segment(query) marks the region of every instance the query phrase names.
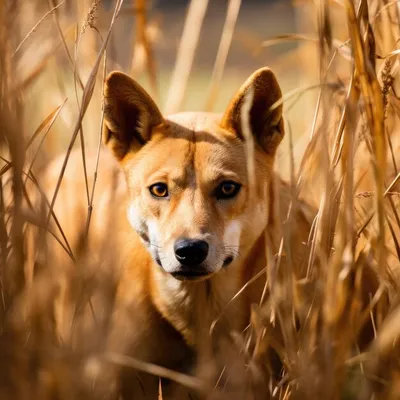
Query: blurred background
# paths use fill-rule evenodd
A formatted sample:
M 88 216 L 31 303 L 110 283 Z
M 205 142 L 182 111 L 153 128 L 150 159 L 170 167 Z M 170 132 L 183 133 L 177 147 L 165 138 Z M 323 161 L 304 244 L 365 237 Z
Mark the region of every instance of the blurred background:
M 189 20 L 190 2 L 181 0 L 154 0 L 150 1 L 125 1 L 113 29 L 107 51 L 107 71 L 117 69 L 129 74 L 141 83 L 155 99 L 163 112 L 197 110 L 222 112 L 235 92 L 253 71 L 263 66 L 270 66 L 276 74 L 284 93 L 319 83 L 317 41 L 290 39 L 290 35 L 298 33 L 316 38 L 316 8 L 308 2 L 283 0 L 246 0 L 229 2 L 225 0 L 192 1 L 193 19 Z M 28 132 L 38 125 L 57 107 L 67 99 L 44 145 L 48 155 L 58 154 L 66 149 L 79 108 L 77 102 L 83 90 L 75 84 L 73 67 L 84 84 L 92 69 L 103 39 L 107 32 L 115 5 L 112 0 L 81 1 L 67 0 L 60 2 L 38 0 L 21 2 L 19 13 L 25 21 L 19 33 L 21 41 L 50 9 L 58 6 L 54 12 L 48 14 L 23 43 L 16 56 L 20 58 L 18 65 L 24 81 L 28 79 L 29 87 L 24 92 L 27 117 L 25 121 Z M 294 138 L 296 154 L 300 155 L 307 140 L 307 131 L 312 123 L 318 91 L 314 89 L 294 98 L 285 108 L 285 118 L 290 131 Z M 85 141 L 90 148 L 98 142 L 101 109 L 101 73 L 83 125 Z M 179 48 L 186 55 L 180 59 L 188 60 L 188 49 L 193 49 L 193 58 L 186 67 L 187 79 L 180 73 Z M 281 160 L 285 159 L 289 134 L 281 149 Z M 185 37 L 196 37 L 196 31 L 199 39 L 191 43 L 183 43 Z M 340 18 L 334 28 L 341 32 Z M 228 36 L 221 35 L 226 23 Z M 183 88 L 182 94 L 177 88 L 180 84 Z M 283 162 L 282 167 L 285 171 L 287 163 Z

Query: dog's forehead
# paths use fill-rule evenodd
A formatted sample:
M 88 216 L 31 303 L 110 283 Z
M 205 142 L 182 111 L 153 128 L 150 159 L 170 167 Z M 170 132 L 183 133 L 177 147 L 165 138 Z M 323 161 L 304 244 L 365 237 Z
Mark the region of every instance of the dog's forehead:
M 126 172 L 130 180 L 136 180 L 140 175 L 144 181 L 168 177 L 173 180 L 182 181 L 186 175 L 196 177 L 204 181 L 212 181 L 225 174 L 231 172 L 242 178 L 243 182 L 246 178 L 245 144 L 237 136 L 222 129 L 220 125 L 221 116 L 213 113 L 197 113 L 185 112 L 166 117 L 164 126 L 157 132 L 153 136 L 149 143 L 136 155 L 124 162 Z
M 180 149 L 182 155 L 185 155 L 186 162 L 192 162 L 195 168 L 202 168 L 211 166 L 228 164 L 237 163 L 243 158 L 244 152 L 244 146 L 242 141 L 235 135 L 224 130 L 220 125 L 221 115 L 213 113 L 201 112 L 186 112 L 173 115 L 167 119 L 169 125 L 167 135 L 170 138 L 184 139 L 176 142 L 176 149 Z
M 208 132 L 213 133 L 218 127 L 221 119 L 221 115 L 215 113 L 201 112 L 181 112 L 183 113 L 174 114 L 167 117 L 167 120 L 172 122 L 178 127 L 182 127 L 193 133 L 194 132 Z
M 206 181 L 212 180 L 218 175 L 231 171 L 240 176 L 245 174 L 245 153 L 242 141 L 232 134 L 227 133 L 219 126 L 220 116 L 210 113 L 180 113 L 167 118 L 164 126 L 140 152 L 125 163 L 125 168 L 129 178 L 135 180 L 140 175 L 144 181 L 150 180 L 167 176 L 172 179 L 183 180 L 182 176 L 190 175 Z M 141 172 L 137 173 L 139 168 Z

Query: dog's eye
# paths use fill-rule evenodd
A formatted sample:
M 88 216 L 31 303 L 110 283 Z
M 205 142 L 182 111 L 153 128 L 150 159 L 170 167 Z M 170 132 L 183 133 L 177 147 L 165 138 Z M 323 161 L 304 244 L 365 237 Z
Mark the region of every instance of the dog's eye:
M 155 197 L 159 198 L 168 196 L 168 187 L 166 184 L 162 183 L 158 183 L 151 185 L 149 188 L 150 193 Z
M 241 188 L 241 184 L 231 181 L 223 181 L 217 188 L 215 194 L 218 199 L 230 199 L 236 196 L 239 192 Z

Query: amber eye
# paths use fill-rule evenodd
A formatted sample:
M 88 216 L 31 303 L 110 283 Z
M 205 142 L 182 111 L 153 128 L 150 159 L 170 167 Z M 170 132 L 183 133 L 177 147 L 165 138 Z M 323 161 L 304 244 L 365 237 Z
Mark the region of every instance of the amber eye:
M 169 196 L 168 195 L 168 187 L 166 184 L 162 183 L 158 183 L 151 185 L 149 188 L 150 193 L 155 197 L 160 198 Z
M 218 199 L 230 199 L 236 196 L 239 192 L 241 188 L 241 184 L 231 181 L 223 181 L 217 188 L 215 194 Z

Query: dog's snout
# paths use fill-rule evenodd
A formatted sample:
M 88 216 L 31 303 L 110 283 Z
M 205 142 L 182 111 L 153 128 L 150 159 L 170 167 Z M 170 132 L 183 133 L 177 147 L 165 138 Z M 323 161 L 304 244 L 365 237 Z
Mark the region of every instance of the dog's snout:
M 201 264 L 207 257 L 209 249 L 209 245 L 206 241 L 200 240 L 180 239 L 175 243 L 174 248 L 175 256 L 178 261 L 183 265 L 188 266 L 197 266 Z

